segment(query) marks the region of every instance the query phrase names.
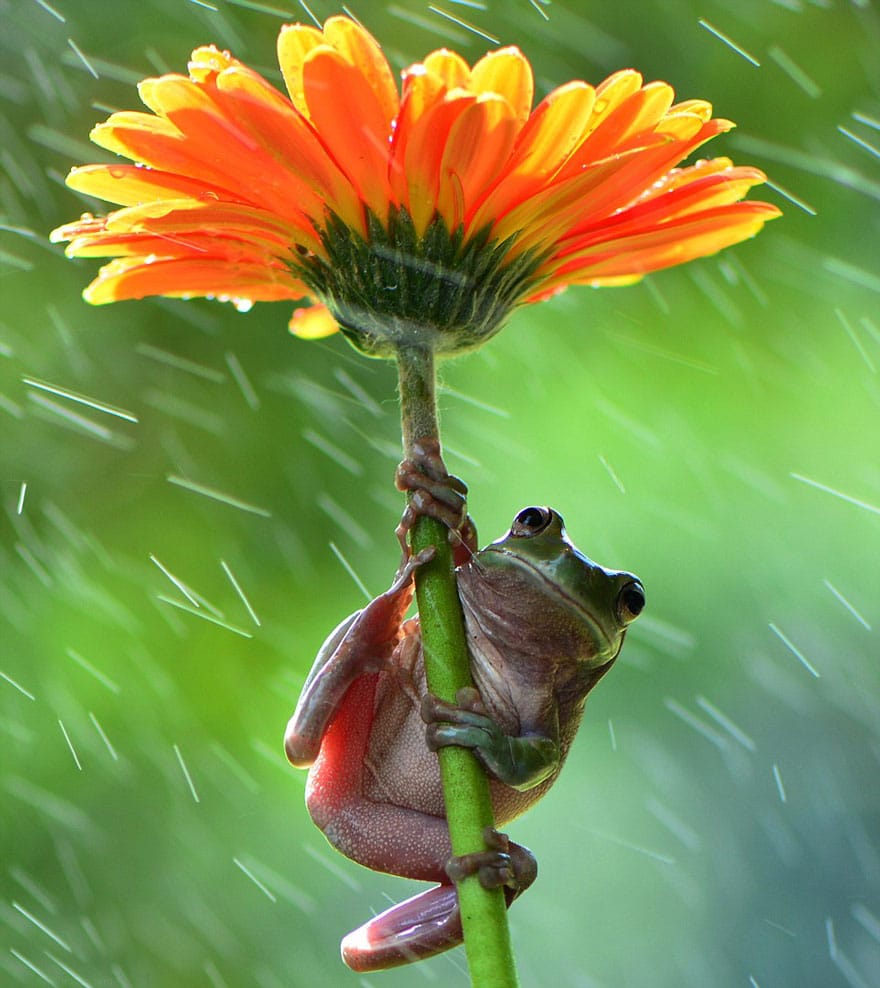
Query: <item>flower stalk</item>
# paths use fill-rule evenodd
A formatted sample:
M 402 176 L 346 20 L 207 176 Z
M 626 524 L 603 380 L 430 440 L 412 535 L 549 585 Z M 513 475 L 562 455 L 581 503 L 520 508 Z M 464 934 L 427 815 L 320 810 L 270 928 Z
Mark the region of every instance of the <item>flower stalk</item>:
M 433 545 L 436 553 L 432 561 L 416 570 L 415 580 L 428 689 L 443 701 L 454 702 L 458 689 L 473 685 L 447 527 L 435 519 L 421 516 L 410 534 L 414 553 Z M 470 974 L 473 988 L 515 988 L 518 982 L 507 923 L 507 913 L 503 889 L 485 890 L 474 874 L 458 884 L 458 894 Z M 449 745 L 438 752 L 452 852 L 456 856 L 485 850 L 484 829 L 495 825 L 488 784 L 485 772 L 471 750 Z M 412 457 L 414 444 L 423 439 L 440 436 L 435 395 L 436 378 L 434 353 L 428 348 L 402 347 L 397 353 L 404 457 Z

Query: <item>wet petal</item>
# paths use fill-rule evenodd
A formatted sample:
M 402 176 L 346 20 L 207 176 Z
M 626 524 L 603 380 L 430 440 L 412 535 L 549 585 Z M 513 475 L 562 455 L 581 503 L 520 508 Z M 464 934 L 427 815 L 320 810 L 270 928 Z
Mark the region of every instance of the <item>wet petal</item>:
M 307 118 L 309 113 L 304 91 L 303 76 L 305 58 L 312 49 L 324 43 L 322 32 L 316 28 L 300 24 L 282 26 L 277 42 L 277 54 L 284 81 L 292 102 L 296 109 Z
M 656 195 L 646 196 L 635 205 L 598 224 L 574 238 L 560 241 L 559 259 L 581 252 L 593 244 L 645 232 L 680 219 L 695 212 L 708 213 L 718 207 L 740 202 L 752 187 L 765 181 L 767 176 L 755 168 L 732 168 L 726 158 L 715 162 L 703 162 L 679 171 L 678 182 L 666 182 L 666 190 Z
M 671 87 L 664 83 L 653 83 L 640 89 L 624 99 L 605 115 L 598 125 L 591 121 L 590 132 L 568 164 L 568 169 L 599 160 L 626 149 L 628 145 L 641 143 L 653 132 L 672 104 L 674 93 Z M 597 101 L 602 98 L 597 93 Z
M 395 126 L 390 149 L 389 180 L 394 198 L 399 202 L 407 203 L 409 180 L 406 169 L 407 148 L 413 135 L 419 132 L 426 113 L 437 104 L 442 102 L 448 90 L 444 78 L 418 63 L 404 72 L 403 95 L 398 119 Z
M 406 204 L 418 233 L 423 234 L 437 210 L 441 178 L 441 163 L 449 134 L 454 124 L 475 101 L 475 97 L 463 91 L 458 91 L 460 96 L 451 96 L 430 108 L 411 129 L 410 137 L 406 147 L 404 170 L 407 182 Z
M 262 152 L 280 166 L 279 177 L 284 186 L 283 195 L 300 210 L 319 220 L 328 205 L 351 226 L 365 232 L 362 207 L 355 189 L 330 156 L 308 122 L 278 93 L 256 74 L 234 66 L 217 76 L 214 98 L 225 112 L 259 144 Z
M 236 201 L 232 192 L 186 176 L 164 172 L 142 166 L 121 164 L 95 164 L 73 168 L 66 179 L 66 184 L 72 189 L 103 200 L 121 205 L 135 205 L 160 199 L 188 197 L 195 199 L 219 199 L 223 197 L 231 201 Z

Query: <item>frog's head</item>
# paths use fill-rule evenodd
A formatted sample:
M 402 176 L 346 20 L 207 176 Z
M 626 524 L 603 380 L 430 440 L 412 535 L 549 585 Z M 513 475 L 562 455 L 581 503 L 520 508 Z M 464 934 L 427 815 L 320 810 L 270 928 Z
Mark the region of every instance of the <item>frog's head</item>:
M 561 609 L 574 619 L 582 637 L 587 664 L 594 669 L 609 663 L 619 652 L 626 629 L 640 614 L 645 604 L 645 593 L 640 581 L 632 573 L 609 570 L 593 562 L 577 549 L 566 535 L 563 519 L 559 513 L 549 507 L 527 507 L 517 514 L 508 533 L 478 553 L 478 561 L 484 572 L 501 571 L 517 575 L 523 609 L 544 608 Z

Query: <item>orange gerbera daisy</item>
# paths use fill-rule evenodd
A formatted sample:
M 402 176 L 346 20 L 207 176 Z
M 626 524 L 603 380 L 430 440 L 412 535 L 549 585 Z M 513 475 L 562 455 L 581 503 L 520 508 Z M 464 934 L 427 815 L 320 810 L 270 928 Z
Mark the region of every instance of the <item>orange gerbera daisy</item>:
M 488 53 L 472 67 L 448 49 L 436 51 L 404 72 L 401 92 L 376 40 L 354 21 L 339 15 L 318 28 L 297 24 L 281 28 L 277 53 L 289 96 L 281 94 L 257 73 L 213 45 L 194 50 L 188 76 L 170 74 L 142 81 L 138 92 L 151 112 L 116 112 L 90 134 L 93 142 L 134 162 L 74 167 L 66 181 L 72 188 L 123 207 L 99 218 L 88 215 L 53 232 L 52 241 L 69 241 L 68 255 L 113 257 L 83 294 L 93 304 L 149 296 L 209 296 L 238 301 L 311 300 L 292 317 L 291 329 L 306 338 L 341 330 L 366 353 L 391 355 L 400 343 L 414 343 L 445 353 L 472 347 L 496 332 L 515 305 L 546 298 L 571 284 L 630 284 L 648 272 L 712 253 L 751 236 L 780 211 L 768 203 L 741 200 L 750 187 L 766 180 L 762 172 L 721 158 L 675 167 L 701 144 L 734 126 L 699 99 L 674 104 L 674 90 L 664 82 L 647 83 L 633 70 L 618 71 L 596 87 L 576 80 L 557 88 L 533 109 L 533 74 L 528 60 L 512 46 Z

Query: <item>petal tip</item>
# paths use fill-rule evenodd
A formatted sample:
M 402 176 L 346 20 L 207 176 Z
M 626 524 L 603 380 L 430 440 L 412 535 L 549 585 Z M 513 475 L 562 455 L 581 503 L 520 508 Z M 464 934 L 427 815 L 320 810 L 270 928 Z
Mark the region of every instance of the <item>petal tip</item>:
M 289 322 L 289 331 L 300 339 L 313 340 L 325 338 L 339 331 L 339 327 L 327 308 L 321 304 L 315 304 L 308 307 L 299 308 L 294 311 Z

